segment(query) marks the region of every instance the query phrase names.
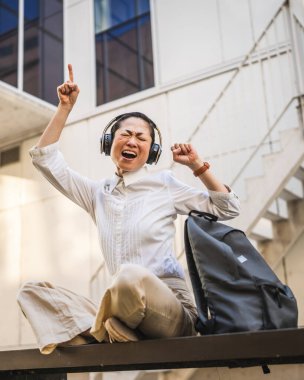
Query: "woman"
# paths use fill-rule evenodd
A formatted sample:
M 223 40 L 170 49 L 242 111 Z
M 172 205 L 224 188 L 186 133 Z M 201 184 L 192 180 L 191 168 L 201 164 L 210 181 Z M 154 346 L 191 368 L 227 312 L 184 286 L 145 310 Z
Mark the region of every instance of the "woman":
M 37 144 L 30 152 L 34 164 L 51 184 L 90 214 L 97 227 L 106 264 L 110 272 L 114 276 L 112 284 L 106 291 L 98 305 L 83 297 L 45 282 L 30 282 L 25 284 L 19 292 L 18 301 L 23 312 L 32 326 L 42 353 L 50 353 L 60 344 L 80 344 L 92 341 L 135 341 L 145 337 L 150 338 L 195 335 L 194 324 L 197 314 L 185 282 L 183 271 L 173 252 L 174 220 L 177 214 L 187 214 L 193 209 L 213 213 L 223 220 L 237 216 L 239 212 L 238 198 L 228 187 L 220 183 L 211 172 L 208 163 L 204 163 L 190 144 L 175 144 L 171 147 L 174 162 L 187 166 L 207 186 L 208 192 L 192 188 L 176 180 L 169 170 L 151 174 L 146 170 L 145 163 L 151 161 L 151 147 L 155 147 L 154 134 L 159 130 L 148 117 L 140 113 L 129 113 L 117 118 L 111 129 L 109 154 L 116 167 L 114 178 L 97 181 L 89 180 L 70 169 L 58 149 L 58 140 L 79 93 L 79 87 L 74 83 L 72 66 L 68 64 L 69 80 L 58 87 L 59 107 Z

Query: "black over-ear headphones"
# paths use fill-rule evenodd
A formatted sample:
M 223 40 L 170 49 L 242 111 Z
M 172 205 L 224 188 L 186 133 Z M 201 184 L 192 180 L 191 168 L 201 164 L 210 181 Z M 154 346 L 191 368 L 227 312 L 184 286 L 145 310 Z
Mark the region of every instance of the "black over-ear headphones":
M 154 128 L 157 131 L 159 139 L 159 144 L 152 142 L 147 161 L 147 164 L 157 163 L 161 154 L 162 150 L 162 139 L 160 131 L 154 122 L 149 118 L 145 115 L 138 112 L 132 112 L 128 113 L 125 113 L 115 117 L 107 124 L 103 132 L 102 136 L 100 140 L 100 150 L 101 154 L 104 153 L 109 156 L 111 152 L 111 148 L 113 141 L 113 133 L 106 133 L 108 129 L 112 129 L 120 120 L 126 119 L 130 117 L 135 117 L 142 118 L 143 120 L 148 122 L 150 126 Z

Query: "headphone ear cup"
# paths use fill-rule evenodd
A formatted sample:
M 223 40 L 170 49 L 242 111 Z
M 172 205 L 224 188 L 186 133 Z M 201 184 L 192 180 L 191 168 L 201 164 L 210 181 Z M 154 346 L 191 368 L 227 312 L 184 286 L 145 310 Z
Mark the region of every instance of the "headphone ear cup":
M 159 144 L 155 144 L 155 143 L 151 146 L 147 162 L 145 163 L 150 164 L 157 163 L 161 153 L 161 148 Z
M 111 134 L 104 134 L 103 138 L 101 138 L 101 145 L 100 149 L 101 153 L 105 153 L 105 155 L 109 156 L 111 152 L 112 141 L 112 137 Z

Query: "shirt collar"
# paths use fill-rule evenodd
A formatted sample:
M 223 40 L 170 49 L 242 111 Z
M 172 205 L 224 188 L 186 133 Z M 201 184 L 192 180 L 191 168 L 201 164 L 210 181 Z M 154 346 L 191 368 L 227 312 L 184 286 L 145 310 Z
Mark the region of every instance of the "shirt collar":
M 124 173 L 122 179 L 123 177 L 124 184 L 126 187 L 133 184 L 134 183 L 143 178 L 149 174 L 148 169 L 145 165 L 136 171 L 128 172 Z M 111 185 L 112 185 L 110 191 L 112 192 L 113 190 L 117 185 L 121 178 L 122 177 L 118 176 L 115 172 L 115 174 L 113 177 Z

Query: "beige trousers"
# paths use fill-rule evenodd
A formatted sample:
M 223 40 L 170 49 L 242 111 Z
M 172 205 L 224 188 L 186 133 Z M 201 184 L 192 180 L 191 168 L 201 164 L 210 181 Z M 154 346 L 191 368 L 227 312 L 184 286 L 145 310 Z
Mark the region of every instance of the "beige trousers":
M 143 267 L 131 264 L 124 264 L 115 276 L 111 285 L 106 291 L 98 306 L 88 299 L 63 288 L 54 286 L 47 282 L 28 282 L 20 289 L 17 299 L 24 314 L 27 318 L 36 336 L 40 351 L 45 354 L 51 353 L 59 343 L 74 341 L 76 337 L 89 329 L 91 334 L 96 340 L 101 341 L 105 339 L 107 332 L 104 326 L 105 321 L 110 317 L 116 317 L 130 328 L 136 329 L 147 338 L 153 338 L 195 335 L 194 325 L 197 315 L 195 307 L 184 280 L 179 278 L 159 278 Z

